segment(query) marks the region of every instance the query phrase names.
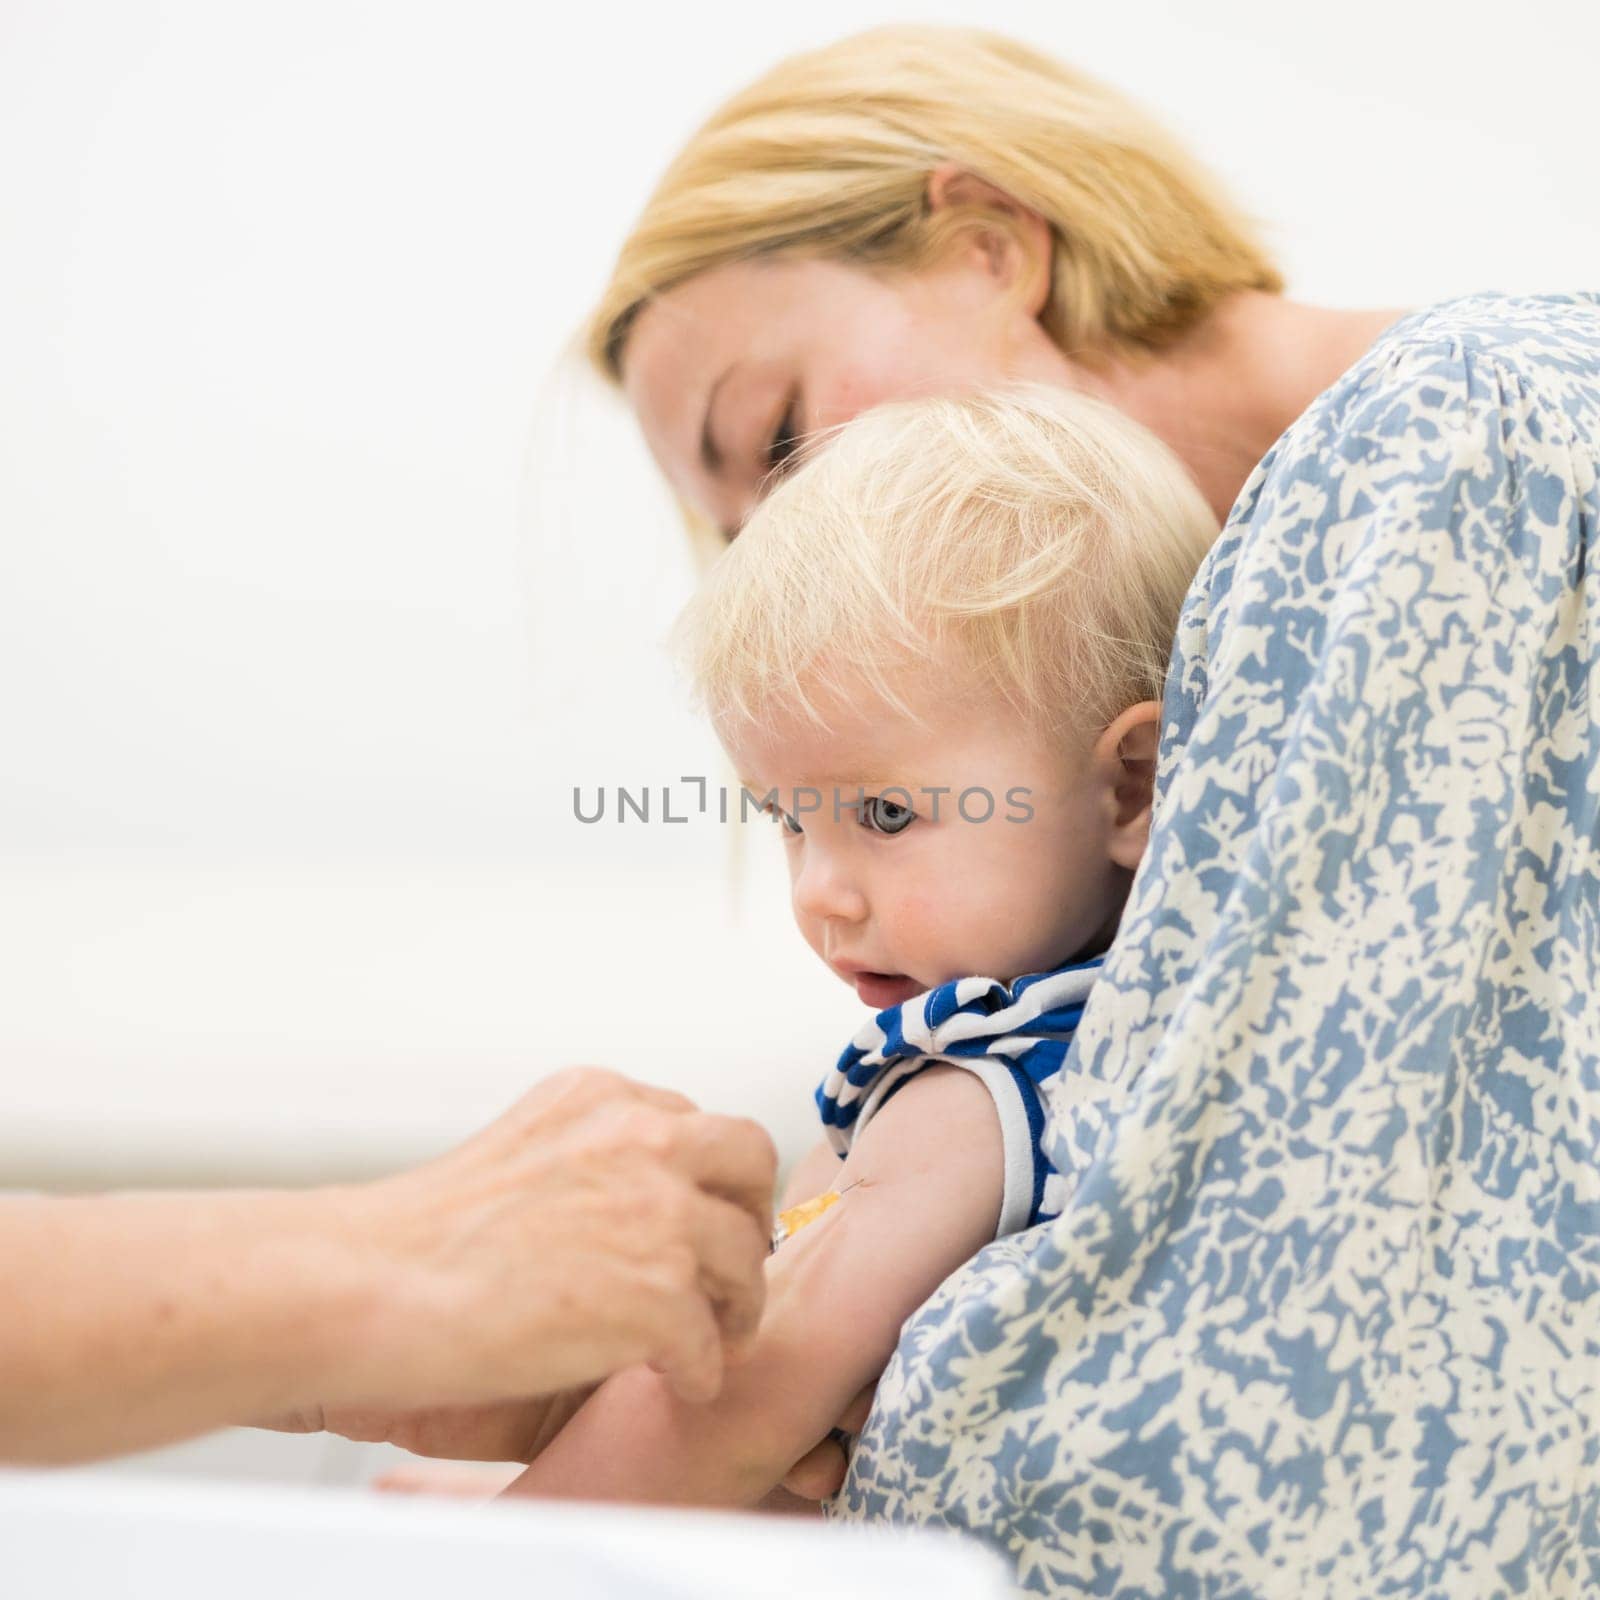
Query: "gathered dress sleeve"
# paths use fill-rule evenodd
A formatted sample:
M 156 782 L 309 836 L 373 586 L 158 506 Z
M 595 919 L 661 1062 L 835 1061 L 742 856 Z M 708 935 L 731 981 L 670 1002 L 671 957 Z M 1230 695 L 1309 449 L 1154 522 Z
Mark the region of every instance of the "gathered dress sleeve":
M 834 1514 L 964 1527 L 1006 1552 L 1027 1592 L 1125 1597 L 1583 1594 L 1600 1592 L 1600 590 L 1587 568 L 1600 524 L 1600 301 L 1482 296 L 1409 317 L 1302 416 L 1255 471 L 1186 603 L 1166 697 L 1155 825 L 1118 936 L 1072 1046 L 1076 1068 L 1113 1087 L 1117 1109 L 1061 1217 L 983 1251 L 907 1323 Z

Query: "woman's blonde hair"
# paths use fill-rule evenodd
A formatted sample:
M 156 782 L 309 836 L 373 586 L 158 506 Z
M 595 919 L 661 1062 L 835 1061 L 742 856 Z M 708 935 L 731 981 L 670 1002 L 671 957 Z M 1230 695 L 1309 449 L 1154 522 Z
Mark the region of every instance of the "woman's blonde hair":
M 1052 387 L 1028 386 L 983 395 L 896 403 L 867 412 L 835 432 L 758 507 L 679 620 L 673 639 L 701 701 L 717 722 L 799 713 L 824 722 L 827 702 L 864 691 L 905 713 L 907 675 L 954 646 L 981 685 L 997 690 L 1037 727 L 1097 732 L 1130 705 L 1160 697 L 1183 596 L 1218 530 L 1214 516 L 1185 470 L 1156 438 L 1109 406 Z
M 786 60 L 717 110 L 674 159 L 626 241 L 587 331 L 588 358 L 604 377 L 620 381 L 624 345 L 633 320 L 652 297 L 707 269 L 735 260 L 782 252 L 912 270 L 937 258 L 954 236 L 980 218 L 993 225 L 1000 213 L 975 206 L 928 209 L 928 179 L 937 166 L 953 162 L 1040 214 L 1051 226 L 1050 295 L 1039 320 L 1067 352 L 1164 345 L 1233 291 L 1282 289 L 1282 279 L 1243 219 L 1199 166 L 1125 97 L 1039 51 L 986 31 L 921 25 L 882 27 Z

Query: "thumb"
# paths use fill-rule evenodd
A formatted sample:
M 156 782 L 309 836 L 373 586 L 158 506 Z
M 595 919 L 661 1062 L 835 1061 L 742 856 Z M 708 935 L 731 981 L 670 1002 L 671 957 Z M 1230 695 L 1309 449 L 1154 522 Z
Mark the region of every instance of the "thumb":
M 679 1398 L 690 1403 L 704 1403 L 716 1398 L 721 1391 L 724 1373 L 724 1360 L 721 1334 L 714 1314 L 703 1296 L 696 1293 L 689 1296 L 673 1320 L 673 1336 L 669 1345 L 650 1362 L 651 1367 L 665 1378 Z

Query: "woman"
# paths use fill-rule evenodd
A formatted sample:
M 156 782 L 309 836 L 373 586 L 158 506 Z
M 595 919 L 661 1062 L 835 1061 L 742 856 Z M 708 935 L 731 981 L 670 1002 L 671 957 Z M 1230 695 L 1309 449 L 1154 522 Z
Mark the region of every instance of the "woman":
M 463 1147 L 407 1175 L 338 1190 L 0 1199 L 0 1280 L 10 1286 L 10 1312 L 0 1323 L 0 1462 L 66 1462 L 151 1446 L 227 1424 L 270 1419 L 290 1429 L 327 1425 L 443 1453 L 502 1460 L 533 1452 L 592 1383 L 625 1365 L 653 1361 L 691 1398 L 717 1393 L 726 1351 L 736 1354 L 759 1320 L 775 1158 L 770 1142 L 755 1124 L 696 1113 L 684 1098 L 589 1068 L 552 1077 Z
M 1284 301 L 1277 272 L 1212 183 L 1120 97 L 1014 42 L 966 31 L 892 27 L 786 62 L 720 110 L 673 163 L 626 244 L 591 328 L 592 362 L 629 397 L 655 458 L 701 532 L 726 538 L 810 435 L 886 399 L 1029 378 L 1095 393 L 1151 428 L 1184 460 L 1228 526 L 1192 591 L 1169 682 L 1157 828 L 1103 979 L 1077 1038 L 1080 1064 L 1113 1086 L 1122 1114 L 1060 1220 L 987 1250 L 907 1323 L 839 1501 L 844 1514 L 951 1523 L 996 1541 L 1031 1589 L 1125 1595 L 1573 1592 L 1600 1562 L 1600 1019 L 1592 1000 L 1600 926 L 1598 630 L 1585 577 L 1600 501 L 1600 310 L 1592 299 L 1467 300 L 1426 313 L 1328 311 Z

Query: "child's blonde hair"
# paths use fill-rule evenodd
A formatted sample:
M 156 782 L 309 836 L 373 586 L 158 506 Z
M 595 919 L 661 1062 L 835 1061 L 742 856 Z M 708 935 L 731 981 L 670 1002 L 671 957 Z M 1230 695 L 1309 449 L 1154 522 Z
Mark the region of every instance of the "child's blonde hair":
M 725 262 L 784 252 L 913 270 L 939 257 L 952 237 L 979 217 L 993 225 L 999 214 L 971 206 L 929 211 L 928 176 L 951 161 L 1040 214 L 1051 226 L 1050 294 L 1039 321 L 1066 352 L 1164 345 L 1236 290 L 1281 290 L 1283 280 L 1246 221 L 1207 173 L 1129 99 L 1043 52 L 987 30 L 921 25 L 879 27 L 785 60 L 727 102 L 693 135 L 667 170 L 627 239 L 587 330 L 589 360 L 610 381 L 620 380 L 624 342 L 640 308 L 677 283 Z
M 863 688 L 904 712 L 903 675 L 953 644 L 985 685 L 1042 728 L 1099 731 L 1131 704 L 1160 697 L 1183 596 L 1218 530 L 1214 516 L 1186 471 L 1156 438 L 1109 406 L 1058 389 L 1030 386 L 975 396 L 896 403 L 865 413 L 830 436 L 758 507 L 680 619 L 674 637 L 701 700 L 716 722 L 797 711 L 822 721 L 825 701 Z

